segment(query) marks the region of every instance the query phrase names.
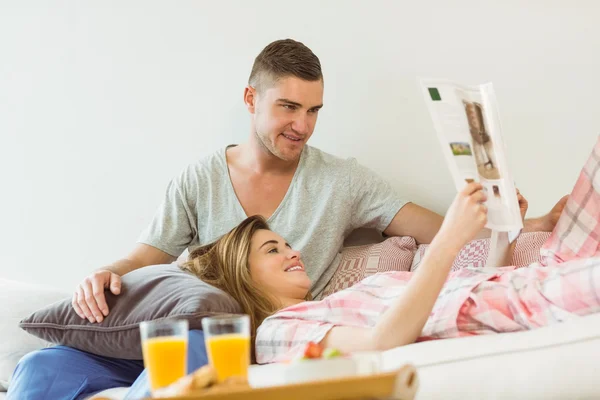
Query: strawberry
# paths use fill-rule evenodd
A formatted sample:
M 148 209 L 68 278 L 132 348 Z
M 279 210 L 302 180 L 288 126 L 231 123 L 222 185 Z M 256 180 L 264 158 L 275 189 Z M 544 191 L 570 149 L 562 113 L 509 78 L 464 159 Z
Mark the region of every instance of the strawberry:
M 313 342 L 308 342 L 304 351 L 304 356 L 305 358 L 314 359 L 320 358 L 322 356 L 323 350 L 322 346 L 318 344 Z

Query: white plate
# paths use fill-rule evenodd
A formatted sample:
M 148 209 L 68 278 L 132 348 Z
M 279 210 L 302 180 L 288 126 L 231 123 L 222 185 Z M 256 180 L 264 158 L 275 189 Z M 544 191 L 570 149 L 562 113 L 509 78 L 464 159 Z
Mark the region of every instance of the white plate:
M 261 387 L 303 382 L 352 376 L 375 374 L 381 372 L 381 353 L 375 352 L 366 352 L 362 353 L 356 353 L 347 358 L 322 359 L 314 360 L 301 360 L 290 363 L 284 364 L 255 365 L 250 367 L 249 376 L 249 380 L 252 387 Z

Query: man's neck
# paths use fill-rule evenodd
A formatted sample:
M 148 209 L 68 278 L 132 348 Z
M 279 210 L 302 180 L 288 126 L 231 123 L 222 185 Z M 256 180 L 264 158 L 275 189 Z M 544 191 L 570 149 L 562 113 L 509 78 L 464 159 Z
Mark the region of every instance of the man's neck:
M 253 137 L 249 141 L 238 146 L 234 149 L 235 158 L 234 162 L 245 169 L 250 170 L 258 174 L 267 174 L 278 175 L 293 174 L 299 163 L 299 158 L 291 161 L 282 160 L 271 153 L 258 139 Z

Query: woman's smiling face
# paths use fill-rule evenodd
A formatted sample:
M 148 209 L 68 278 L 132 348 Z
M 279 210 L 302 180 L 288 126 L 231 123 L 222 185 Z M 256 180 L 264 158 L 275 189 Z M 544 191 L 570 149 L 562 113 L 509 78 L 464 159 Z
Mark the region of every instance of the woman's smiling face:
M 254 282 L 272 295 L 279 299 L 292 299 L 301 300 L 305 298 L 310 288 L 311 282 L 307 274 L 299 252 L 292 249 L 290 245 L 279 235 L 269 230 L 259 230 L 254 233 L 251 241 L 250 252 L 248 260 L 251 275 Z

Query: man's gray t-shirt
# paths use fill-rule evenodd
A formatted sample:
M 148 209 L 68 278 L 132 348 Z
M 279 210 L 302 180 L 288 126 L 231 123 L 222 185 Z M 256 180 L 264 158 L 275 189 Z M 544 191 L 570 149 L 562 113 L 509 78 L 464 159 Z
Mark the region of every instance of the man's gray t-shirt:
M 366 227 L 384 231 L 397 213 L 406 203 L 397 196 L 389 184 L 370 170 L 358 164 L 355 159 L 341 159 L 310 146 L 305 146 L 291 184 L 284 198 L 274 213 L 267 221 L 271 229 L 280 235 L 295 249 L 300 251 L 308 274 L 312 282 L 311 292 L 316 299 L 331 278 L 339 261 L 340 251 L 346 236 L 358 227 Z M 141 235 L 139 242 L 153 246 L 177 258 L 186 248 L 190 249 L 213 242 L 236 226 L 247 217 L 233 189 L 226 161 L 226 147 L 189 166 L 177 177 L 170 182 L 163 202 L 149 227 Z

